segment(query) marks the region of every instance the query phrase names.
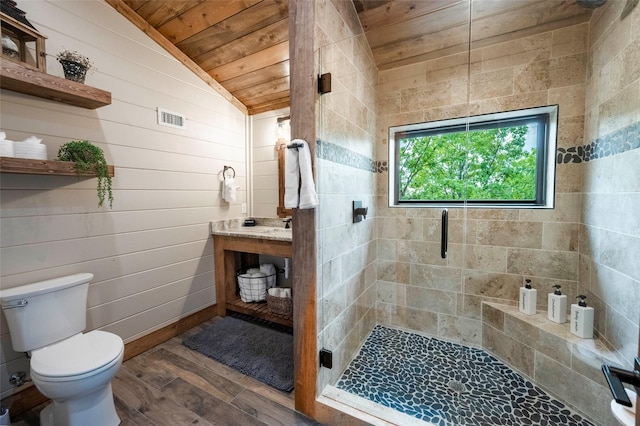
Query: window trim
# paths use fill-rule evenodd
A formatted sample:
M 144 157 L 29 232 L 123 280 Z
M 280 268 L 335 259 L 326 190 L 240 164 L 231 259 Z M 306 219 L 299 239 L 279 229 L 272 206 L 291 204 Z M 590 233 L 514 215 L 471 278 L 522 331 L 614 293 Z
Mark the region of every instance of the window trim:
M 389 150 L 388 179 L 389 207 L 442 207 L 511 208 L 549 209 L 555 208 L 556 151 L 557 145 L 558 105 L 545 106 L 480 115 L 397 126 L 390 126 L 388 144 Z M 531 201 L 513 200 L 490 201 L 484 200 L 433 200 L 425 201 L 413 200 L 407 201 L 399 200 L 398 175 L 399 171 L 397 167 L 399 160 L 399 136 L 413 133 L 417 135 L 423 135 L 458 131 L 462 129 L 475 129 L 498 127 L 495 122 L 502 121 L 524 121 L 529 117 L 546 117 L 544 130 L 538 137 L 545 137 L 541 147 L 538 140 L 538 147 L 536 165 L 536 199 Z

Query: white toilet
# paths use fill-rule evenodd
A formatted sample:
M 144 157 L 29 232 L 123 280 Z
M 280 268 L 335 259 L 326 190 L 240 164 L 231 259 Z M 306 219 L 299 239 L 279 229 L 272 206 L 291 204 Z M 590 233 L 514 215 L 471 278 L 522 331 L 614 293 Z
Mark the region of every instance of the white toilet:
M 88 287 L 94 275 L 89 273 L 81 273 L 8 289 L 0 291 L 0 303 L 8 324 L 13 348 L 17 352 L 28 352 L 31 357 L 30 362 L 31 378 L 41 393 L 53 401 L 40 414 L 41 425 L 98 426 L 118 425 L 120 421 L 115 409 L 111 387 L 111 382 L 122 363 L 125 345 L 120 337 L 112 333 L 96 330 L 83 334 L 86 324 L 86 311 Z
M 610 404 L 612 413 L 621 426 L 636 426 L 635 416 L 636 418 L 636 392 L 630 389 L 624 389 L 632 403 L 632 407 L 627 407 L 617 403 L 613 398 Z

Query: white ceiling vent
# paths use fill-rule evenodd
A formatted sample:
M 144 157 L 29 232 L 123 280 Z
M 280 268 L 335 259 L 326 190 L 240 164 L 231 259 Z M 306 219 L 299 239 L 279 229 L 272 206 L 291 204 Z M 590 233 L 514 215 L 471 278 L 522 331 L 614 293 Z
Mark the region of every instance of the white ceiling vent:
M 169 111 L 159 107 L 157 108 L 158 124 L 161 125 L 181 129 L 186 129 L 185 117 L 184 115 Z

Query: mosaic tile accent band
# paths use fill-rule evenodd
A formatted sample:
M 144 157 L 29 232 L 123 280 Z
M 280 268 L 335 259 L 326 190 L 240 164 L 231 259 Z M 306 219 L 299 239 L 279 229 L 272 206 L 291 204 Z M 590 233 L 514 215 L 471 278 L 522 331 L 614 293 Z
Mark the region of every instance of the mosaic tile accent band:
M 594 424 L 544 392 L 485 351 L 382 326 L 376 324 L 357 356 L 351 362 L 335 387 L 414 417 L 440 426 L 533 425 L 559 425 L 586 426 Z
M 640 123 L 636 122 L 623 128 L 608 134 L 588 144 L 580 146 L 572 147 L 566 149 L 562 148 L 557 148 L 557 164 L 576 163 L 586 162 L 640 148 Z
M 363 170 L 380 173 L 387 171 L 387 162 L 376 161 L 363 155 L 348 149 L 332 143 L 318 139 L 316 142 L 316 156 L 319 158 L 340 164 Z
M 589 144 L 567 148 L 557 148 L 557 164 L 577 163 L 586 162 L 640 148 L 640 122 L 637 122 L 597 139 Z M 348 166 L 377 173 L 384 173 L 388 171 L 388 161 L 377 161 L 338 145 L 320 139 L 316 140 L 316 157 Z

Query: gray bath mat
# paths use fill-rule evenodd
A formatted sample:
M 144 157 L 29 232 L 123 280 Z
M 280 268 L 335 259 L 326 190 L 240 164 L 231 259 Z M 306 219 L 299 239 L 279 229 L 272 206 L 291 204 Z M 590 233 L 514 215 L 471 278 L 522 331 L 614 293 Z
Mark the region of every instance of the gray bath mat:
M 287 333 L 239 319 L 228 316 L 214 319 L 212 325 L 200 332 L 184 340 L 184 345 L 249 376 L 282 391 L 291 392 L 294 386 L 293 347 L 293 336 Z

